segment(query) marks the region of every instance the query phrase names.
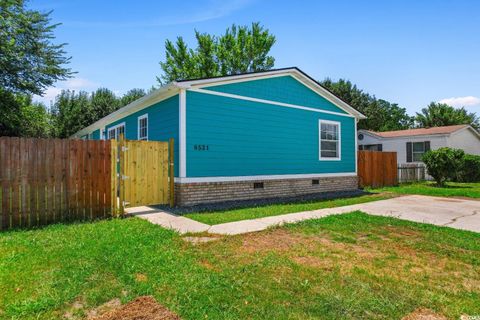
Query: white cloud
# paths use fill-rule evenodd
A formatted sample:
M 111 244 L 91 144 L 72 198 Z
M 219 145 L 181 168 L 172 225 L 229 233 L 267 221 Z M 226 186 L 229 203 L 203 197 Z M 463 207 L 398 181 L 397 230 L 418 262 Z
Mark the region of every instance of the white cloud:
M 62 82 L 60 82 L 54 87 L 48 87 L 43 96 L 34 96 L 34 100 L 50 105 L 50 103 L 53 103 L 56 96 L 61 93 L 62 90 L 73 90 L 78 91 L 83 90 L 92 91 L 99 87 L 99 84 L 96 83 L 84 78 L 76 77 L 78 78 L 72 78 Z
M 450 105 L 454 107 L 463 107 L 480 106 L 480 98 L 472 96 L 467 96 L 463 97 L 456 97 L 446 98 L 439 101 L 440 103 L 444 103 Z

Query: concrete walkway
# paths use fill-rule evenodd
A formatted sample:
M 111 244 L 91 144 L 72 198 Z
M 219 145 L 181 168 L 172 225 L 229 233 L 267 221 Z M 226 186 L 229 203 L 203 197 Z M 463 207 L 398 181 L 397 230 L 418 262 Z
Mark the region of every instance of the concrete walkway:
M 316 219 L 335 214 L 340 214 L 359 210 L 372 215 L 387 216 L 411 221 L 451 227 L 453 228 L 480 232 L 480 201 L 415 195 L 401 197 L 348 206 L 315 210 L 241 221 L 219 224 L 211 226 L 180 216 L 175 215 L 149 207 L 141 207 L 129 209 L 128 212 L 151 222 L 177 231 L 182 234 L 186 233 L 207 232 L 214 234 L 233 235 L 264 230 L 270 227 L 287 223 L 292 223 L 310 219 Z

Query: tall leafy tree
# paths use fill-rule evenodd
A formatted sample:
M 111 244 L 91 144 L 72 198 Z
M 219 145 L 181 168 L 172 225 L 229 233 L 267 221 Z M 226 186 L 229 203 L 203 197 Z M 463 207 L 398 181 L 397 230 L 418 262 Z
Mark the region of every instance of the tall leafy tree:
M 392 103 L 382 99 L 379 99 L 365 92 L 347 80 L 341 79 L 335 82 L 328 78 L 321 82 L 321 85 L 365 115 L 367 119 L 361 120 L 358 125 L 358 129 L 364 129 L 376 131 L 381 131 L 398 130 L 410 128 L 413 124 L 413 118 L 408 115 L 405 108 L 401 108 L 398 104 Z
M 63 90 L 55 99 L 55 101 L 52 107 L 52 113 L 55 126 L 55 136 L 62 138 L 67 138 L 76 132 L 92 123 L 92 119 L 94 118 L 90 101 L 90 95 L 84 91 L 77 92 L 68 90 Z
M 178 37 L 175 43 L 168 39 L 165 44 L 166 58 L 160 64 L 163 74 L 157 79 L 161 84 L 181 79 L 221 76 L 250 72 L 269 70 L 273 68 L 275 60 L 269 53 L 276 40 L 275 36 L 257 22 L 249 26 L 240 26 L 232 25 L 223 35 L 217 36 L 195 31 L 197 45 L 195 49 L 189 49 L 182 37 Z
M 91 93 L 83 91 L 78 92 L 67 90 L 62 91 L 56 98 L 52 108 L 51 115 L 54 126 L 54 135 L 63 138 L 67 138 L 76 132 L 124 106 L 129 103 L 145 95 L 144 89 L 135 89 L 129 90 L 126 94 L 121 97 L 116 96 L 114 92 L 105 88 L 100 88 Z
M 132 102 L 146 95 L 146 94 L 145 90 L 136 88 L 129 90 L 128 92 L 124 94 L 120 100 L 120 105 L 123 106 L 127 105 Z
M 43 104 L 32 102 L 31 95 L 21 94 L 14 94 L 11 92 L 0 89 L 0 136 L 38 137 L 48 137 L 54 134 L 53 129 L 51 115 Z
M 114 92 L 106 88 L 100 88 L 95 91 L 91 93 L 90 100 L 90 106 L 91 112 L 88 122 L 92 123 L 119 109 L 121 106 L 120 100 L 118 99 Z
M 464 108 L 455 108 L 447 104 L 431 102 L 427 107 L 422 109 L 421 112 L 417 113 L 415 119 L 417 126 L 422 127 L 432 127 L 465 124 L 472 125 L 475 129 L 480 129 L 480 118 L 474 113 L 469 112 Z
M 46 88 L 50 86 L 57 80 L 63 80 L 71 76 L 71 69 L 64 66 L 69 62 L 70 58 L 66 56 L 64 49 L 65 44 L 56 44 L 52 43 L 54 36 L 53 32 L 59 24 L 51 24 L 49 14 L 27 9 L 24 0 L 1 0 L 0 5 L 0 87 L 7 91 L 42 95 Z
M 66 67 L 70 59 L 64 50 L 65 44 L 54 44 L 54 31 L 58 24 L 51 24 L 49 14 L 27 9 L 24 0 L 1 0 L 0 5 L 0 135 L 11 136 L 27 136 L 46 137 L 52 135 L 51 116 L 44 105 L 32 102 L 32 94 L 42 95 L 47 87 L 51 86 L 56 80 L 64 80 L 72 75 L 71 69 Z

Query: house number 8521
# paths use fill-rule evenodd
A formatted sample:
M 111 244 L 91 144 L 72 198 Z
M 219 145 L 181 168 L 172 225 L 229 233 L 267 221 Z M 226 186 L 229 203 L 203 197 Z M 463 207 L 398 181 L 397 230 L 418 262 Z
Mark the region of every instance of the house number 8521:
M 194 145 L 194 150 L 199 151 L 208 151 L 209 147 L 208 145 Z

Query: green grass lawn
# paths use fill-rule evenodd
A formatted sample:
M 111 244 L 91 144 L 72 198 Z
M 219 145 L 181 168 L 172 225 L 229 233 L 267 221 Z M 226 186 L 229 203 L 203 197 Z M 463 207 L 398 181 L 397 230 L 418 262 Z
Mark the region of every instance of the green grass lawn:
M 287 204 L 272 204 L 254 207 L 208 212 L 189 213 L 184 215 L 185 217 L 211 225 L 242 220 L 259 218 L 297 212 L 307 211 L 357 204 L 386 199 L 392 197 L 392 195 L 387 193 L 383 193 L 381 194 L 373 194 L 346 198 L 342 198 L 327 200 L 320 200 L 304 202 L 299 202 Z
M 436 186 L 435 182 L 420 182 L 422 183 L 402 184 L 400 186 L 392 187 L 388 187 L 373 189 L 369 189 L 366 191 L 377 192 L 390 192 L 398 194 L 413 194 L 434 196 L 455 197 L 461 197 L 480 198 L 480 183 L 460 183 L 448 182 L 446 186 L 441 188 Z
M 53 225 L 43 229 L 0 233 L 0 319 L 61 319 L 68 312 L 73 319 L 83 317 L 87 311 L 114 298 L 120 298 L 124 303 L 140 295 L 153 295 L 159 302 L 186 319 L 398 319 L 420 307 L 428 308 L 456 320 L 461 314 L 480 315 L 480 235 L 470 232 L 413 223 L 382 217 L 375 217 L 356 212 L 277 228 L 257 233 L 229 237 L 197 246 L 184 242 L 178 234 L 136 218 L 69 225 Z

